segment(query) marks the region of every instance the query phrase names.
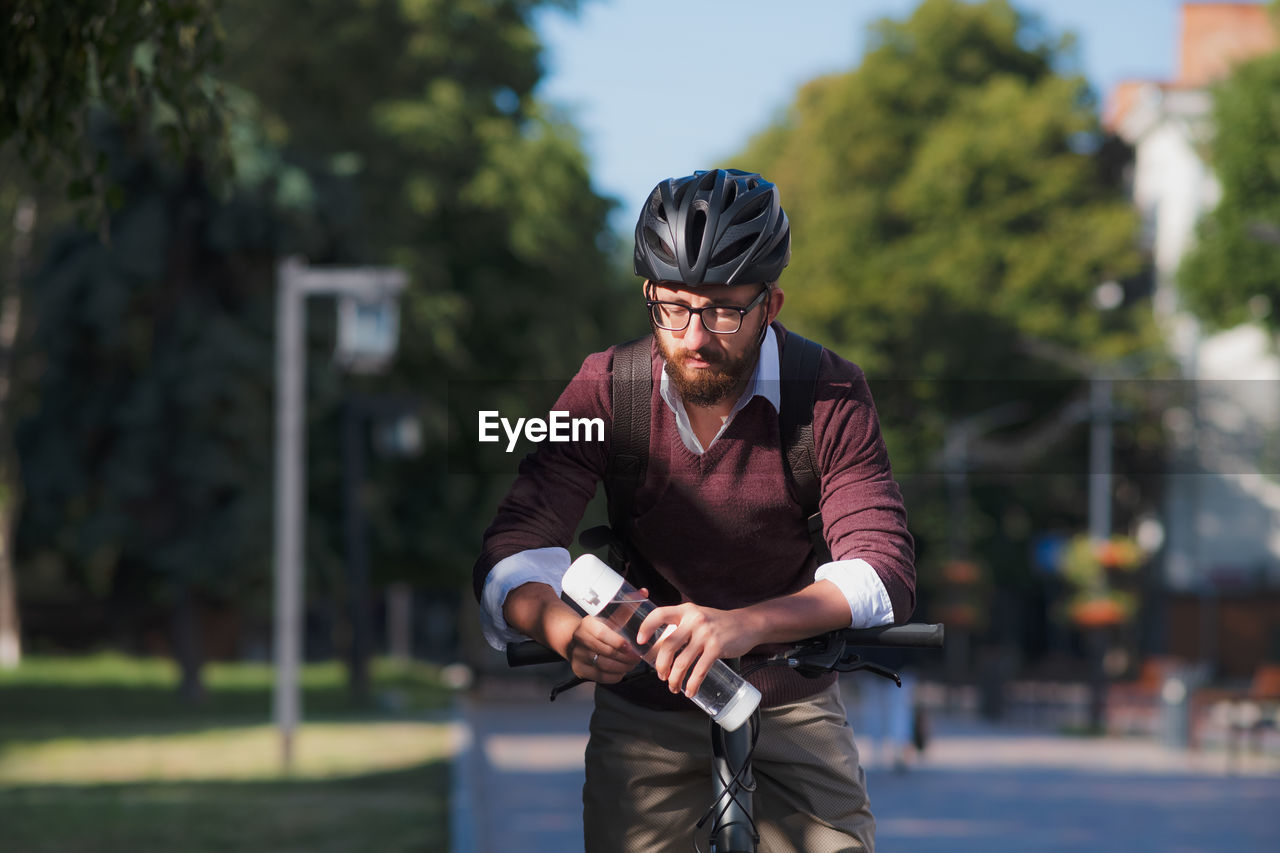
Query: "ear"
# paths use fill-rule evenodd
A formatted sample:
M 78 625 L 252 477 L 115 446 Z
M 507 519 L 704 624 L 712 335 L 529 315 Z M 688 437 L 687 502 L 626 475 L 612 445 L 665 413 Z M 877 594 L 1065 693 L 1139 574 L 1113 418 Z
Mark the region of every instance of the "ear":
M 785 301 L 785 295 L 782 289 L 775 285 L 771 290 L 770 296 L 767 303 L 768 307 L 767 322 L 771 324 L 777 317 Z

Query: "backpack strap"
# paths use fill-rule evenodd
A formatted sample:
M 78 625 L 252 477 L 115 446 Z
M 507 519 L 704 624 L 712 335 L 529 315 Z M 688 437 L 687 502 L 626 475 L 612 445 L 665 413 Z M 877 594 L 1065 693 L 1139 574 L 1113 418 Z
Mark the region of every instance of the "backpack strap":
M 780 365 L 781 389 L 780 432 L 785 462 L 793 495 L 802 508 L 807 520 L 808 531 L 820 563 L 830 561 L 830 552 L 823 536 L 823 525 L 820 510 L 820 477 L 813 426 L 813 409 L 816 398 L 818 373 L 823 347 L 789 330 L 782 346 Z
M 615 350 L 612 374 L 612 402 L 611 449 L 605 480 L 610 525 L 619 536 L 625 535 L 626 523 L 630 517 L 635 495 L 644 481 L 649 449 L 651 399 L 652 395 L 652 334 L 619 345 Z

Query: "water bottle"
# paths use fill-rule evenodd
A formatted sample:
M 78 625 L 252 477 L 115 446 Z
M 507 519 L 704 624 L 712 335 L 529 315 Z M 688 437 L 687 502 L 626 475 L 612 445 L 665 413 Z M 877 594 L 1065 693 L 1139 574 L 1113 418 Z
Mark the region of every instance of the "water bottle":
M 589 614 L 604 620 L 614 630 L 626 638 L 636 652 L 652 666 L 657 643 L 675 629 L 676 625 L 666 625 L 653 632 L 650 641 L 642 645 L 635 641 L 641 623 L 656 607 L 599 558 L 589 554 L 575 560 L 563 578 L 563 591 Z M 738 728 L 749 718 L 760 702 L 761 696 L 759 691 L 721 660 L 716 661 L 704 679 L 697 693 L 689 698 L 713 718 L 723 729 L 731 731 Z

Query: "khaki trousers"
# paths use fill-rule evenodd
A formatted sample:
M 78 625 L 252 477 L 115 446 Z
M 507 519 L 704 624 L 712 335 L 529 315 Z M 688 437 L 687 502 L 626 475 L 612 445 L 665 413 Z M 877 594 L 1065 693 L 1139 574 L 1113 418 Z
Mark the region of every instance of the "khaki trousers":
M 691 853 L 694 849 L 694 827 L 712 802 L 710 719 L 700 712 L 650 711 L 597 689 L 586 755 L 586 779 L 583 796 L 586 853 L 661 853 Z M 834 853 L 838 851 L 874 851 L 874 823 L 866 793 L 865 777 L 837 685 L 803 701 L 761 711 L 761 730 L 751 764 L 757 781 L 753 807 L 763 853 Z M 706 851 L 709 821 L 697 835 L 702 850 Z

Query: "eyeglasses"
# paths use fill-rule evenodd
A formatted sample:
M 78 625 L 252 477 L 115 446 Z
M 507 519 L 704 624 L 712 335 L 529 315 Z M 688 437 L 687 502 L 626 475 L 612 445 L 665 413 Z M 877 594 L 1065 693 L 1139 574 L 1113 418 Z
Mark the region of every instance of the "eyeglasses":
M 650 311 L 653 321 L 658 328 L 669 331 L 683 331 L 688 327 L 692 314 L 697 314 L 703 326 L 708 332 L 725 335 L 736 333 L 740 328 L 744 316 L 760 304 L 769 293 L 767 286 L 745 307 L 710 305 L 697 308 L 681 303 L 647 300 L 646 304 Z

